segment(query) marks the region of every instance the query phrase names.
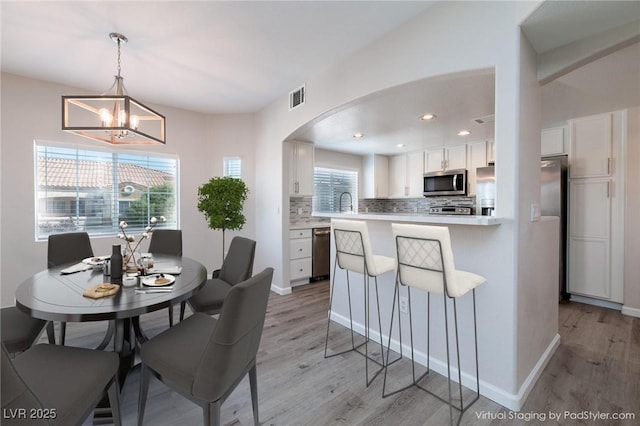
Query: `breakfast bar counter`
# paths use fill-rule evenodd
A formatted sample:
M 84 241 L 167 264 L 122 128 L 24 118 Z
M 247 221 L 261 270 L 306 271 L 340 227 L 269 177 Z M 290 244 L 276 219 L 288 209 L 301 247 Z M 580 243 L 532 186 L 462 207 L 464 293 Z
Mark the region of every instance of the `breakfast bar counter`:
M 519 350 L 528 350 L 537 360 L 540 354 L 524 347 L 549 346 L 543 357 L 552 353 L 558 343 L 556 338 L 550 343 L 544 339 L 529 335 L 521 340 L 517 336 L 519 314 L 514 307 L 519 297 L 527 297 L 528 315 L 549 323 L 549 327 L 557 327 L 557 311 L 559 220 L 555 217 L 544 217 L 532 224 L 526 239 L 528 244 L 543 256 L 523 279 L 532 281 L 533 287 L 522 287 L 507 265 L 514 265 L 517 255 L 516 242 L 512 239 L 514 222 L 511 218 L 463 215 L 437 215 L 394 213 L 322 213 L 333 219 L 366 221 L 373 254 L 395 258 L 395 243 L 392 233 L 392 223 L 444 226 L 449 228 L 456 269 L 470 272 L 486 277 L 486 282 L 476 289 L 480 390 L 481 394 L 509 408 L 518 409 L 521 399 L 518 389 L 513 387 L 513 372 L 519 367 L 514 364 L 516 348 L 522 346 Z M 443 297 L 432 293 L 428 299 L 424 291 L 411 291 L 410 299 L 405 286 L 399 291 L 405 305 L 409 299 L 412 307 L 413 335 L 416 361 L 446 377 L 446 349 L 444 331 Z M 353 330 L 364 336 L 365 332 L 364 287 L 361 274 L 349 273 L 351 303 L 349 307 L 346 271 L 335 266 L 335 237 L 332 230 L 331 253 L 331 278 L 333 286 L 332 322 L 350 328 L 349 311 L 353 313 Z M 378 296 L 373 277 L 369 285 L 370 311 L 369 332 L 372 339 L 377 342 L 381 333 L 386 348 L 389 337 L 396 271 L 390 271 L 377 277 Z M 471 293 L 457 299 L 460 336 L 460 354 L 463 385 L 473 390 L 475 373 L 473 335 L 473 311 Z M 401 317 L 404 354 L 409 352 L 409 315 L 403 311 Z M 391 336 L 391 348 L 398 353 L 400 343 L 397 319 Z M 378 326 L 376 304 L 377 295 L 379 299 L 382 330 Z M 427 324 L 431 324 L 430 351 L 427 357 Z M 548 331 L 555 336 L 557 328 Z M 399 314 L 397 306 L 393 317 Z M 452 345 L 450 351 L 457 352 Z
M 504 219 L 491 216 L 459 215 L 434 215 L 414 213 L 321 213 L 322 217 L 329 218 L 359 220 L 375 220 L 380 221 L 403 222 L 439 225 L 462 225 L 491 226 L 498 225 L 504 222 Z

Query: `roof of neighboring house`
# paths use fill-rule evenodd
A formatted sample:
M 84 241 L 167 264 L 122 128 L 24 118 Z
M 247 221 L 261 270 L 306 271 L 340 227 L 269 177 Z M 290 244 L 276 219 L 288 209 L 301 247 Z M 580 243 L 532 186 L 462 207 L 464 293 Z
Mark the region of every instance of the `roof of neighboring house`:
M 47 158 L 38 157 L 38 185 L 47 187 L 97 189 L 111 187 L 111 171 L 112 163 L 83 160 L 75 160 L 51 157 Z M 127 163 L 120 163 L 118 167 L 118 185 L 127 184 L 133 184 L 142 187 L 151 187 L 161 185 L 174 180 L 174 176 L 168 173 Z

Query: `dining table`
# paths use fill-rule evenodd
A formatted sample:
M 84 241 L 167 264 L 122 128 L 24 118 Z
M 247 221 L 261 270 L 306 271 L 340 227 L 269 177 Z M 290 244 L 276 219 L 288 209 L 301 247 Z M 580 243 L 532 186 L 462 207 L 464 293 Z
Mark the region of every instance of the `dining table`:
M 207 271 L 204 265 L 193 259 L 186 257 L 163 255 L 153 255 L 153 267 L 149 269 L 146 276 L 133 277 L 125 275 L 123 283 L 114 295 L 93 299 L 84 295 L 88 288 L 105 283 L 110 283 L 110 277 L 97 268 L 90 267 L 82 268 L 80 264 L 68 264 L 46 269 L 33 275 L 20 284 L 15 293 L 16 305 L 19 309 L 33 317 L 49 321 L 74 322 L 109 321 L 109 327 L 102 341 L 96 349 L 108 349 L 109 343 L 113 342 L 113 349 L 120 357 L 119 384 L 123 385 L 128 373 L 134 366 L 136 348 L 148 339 L 140 323 L 140 315 L 169 307 L 188 299 L 206 284 Z M 107 423 L 111 417 L 111 411 L 106 397 L 98 406 L 94 413 L 94 423 Z M 171 278 L 170 285 L 160 287 L 144 285 L 149 277 Z

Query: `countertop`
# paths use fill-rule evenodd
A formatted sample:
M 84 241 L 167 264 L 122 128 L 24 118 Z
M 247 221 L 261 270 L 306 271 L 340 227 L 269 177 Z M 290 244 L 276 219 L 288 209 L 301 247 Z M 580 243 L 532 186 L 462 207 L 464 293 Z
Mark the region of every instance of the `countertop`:
M 499 225 L 505 221 L 499 217 L 483 216 L 459 215 L 433 215 L 414 213 L 322 213 L 323 217 L 360 220 L 371 220 L 403 222 L 441 224 L 460 225 L 490 226 Z
M 313 220 L 315 221 L 303 222 L 297 222 L 290 224 L 289 228 L 290 230 L 303 229 L 307 229 L 327 227 L 331 226 L 330 220 L 321 221 L 319 220 Z M 327 217 L 327 216 L 323 214 L 323 217 Z

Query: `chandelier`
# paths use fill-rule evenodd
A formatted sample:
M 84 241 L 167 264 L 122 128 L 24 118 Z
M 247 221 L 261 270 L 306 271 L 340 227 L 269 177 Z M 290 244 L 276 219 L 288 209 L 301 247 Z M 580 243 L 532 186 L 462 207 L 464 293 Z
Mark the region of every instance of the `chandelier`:
M 117 44 L 117 72 L 114 83 L 107 93 L 100 95 L 70 96 L 62 96 L 62 130 L 68 132 L 91 139 L 112 144 L 165 144 L 165 117 L 127 95 L 121 74 L 121 65 L 120 52 L 121 44 L 128 41 L 127 37 L 118 33 L 110 33 L 109 37 Z

